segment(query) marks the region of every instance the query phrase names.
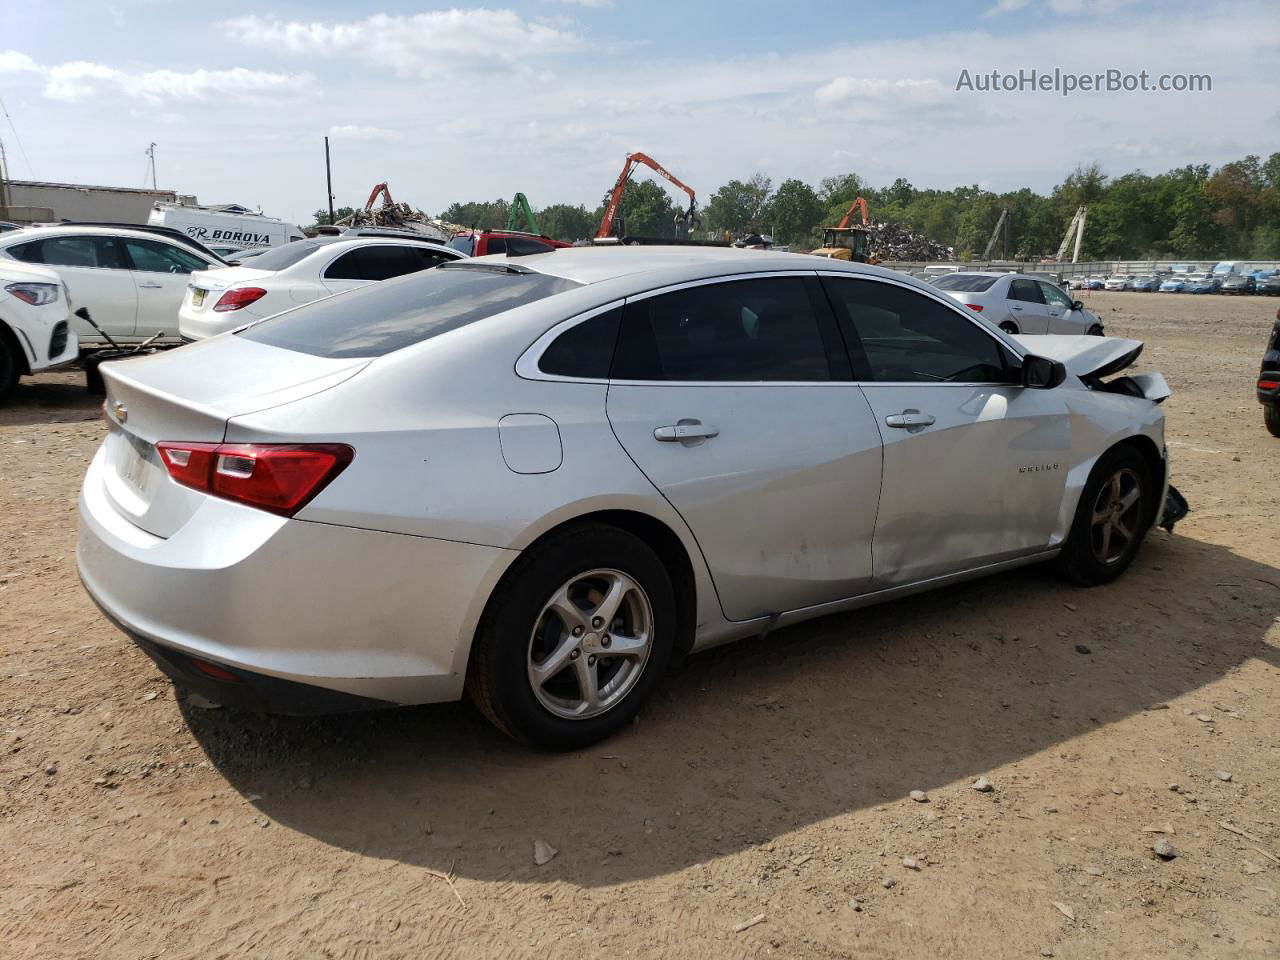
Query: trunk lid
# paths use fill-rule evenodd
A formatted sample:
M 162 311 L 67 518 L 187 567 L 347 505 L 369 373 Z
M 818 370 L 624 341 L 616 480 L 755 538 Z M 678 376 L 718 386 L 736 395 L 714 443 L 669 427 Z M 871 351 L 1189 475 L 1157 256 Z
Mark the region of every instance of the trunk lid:
M 154 446 L 158 441 L 190 441 L 214 443 L 223 441 L 228 419 L 288 403 L 319 393 L 355 375 L 371 361 L 364 359 L 333 360 L 284 350 L 230 336 L 152 355 L 104 364 L 101 369 L 106 387 L 105 414 L 111 428 L 104 443 L 106 495 L 124 518 L 157 537 L 169 537 L 181 527 L 207 496 L 172 481 Z
M 1143 348 L 1142 341 L 1119 338 L 1072 335 L 1019 335 L 1014 338 L 1033 354 L 1063 363 L 1068 372 L 1082 379 L 1106 377 L 1128 367 L 1137 359 Z

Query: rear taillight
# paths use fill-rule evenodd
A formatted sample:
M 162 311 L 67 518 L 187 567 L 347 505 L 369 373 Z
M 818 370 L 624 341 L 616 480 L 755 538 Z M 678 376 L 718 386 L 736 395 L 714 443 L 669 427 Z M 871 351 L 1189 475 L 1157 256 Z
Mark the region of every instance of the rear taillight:
M 227 444 L 160 442 L 155 445 L 171 477 L 178 483 L 209 494 L 286 516 L 293 516 L 312 499 L 352 461 L 355 451 L 345 444 Z
M 223 293 L 212 309 L 216 312 L 231 312 L 245 307 L 257 301 L 266 295 L 267 291 L 261 288 L 252 287 L 229 289 Z
M 1257 384 L 1257 389 L 1262 390 L 1273 390 L 1280 386 L 1280 379 L 1260 379 Z
M 981 304 L 967 303 L 964 305 L 977 312 L 982 312 L 984 308 Z

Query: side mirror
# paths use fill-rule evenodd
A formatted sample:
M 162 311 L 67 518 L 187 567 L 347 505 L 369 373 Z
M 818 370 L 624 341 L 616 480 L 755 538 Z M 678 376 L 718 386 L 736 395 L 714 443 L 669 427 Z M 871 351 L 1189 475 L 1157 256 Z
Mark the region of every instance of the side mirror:
M 1066 369 L 1063 363 L 1034 355 L 1025 355 L 1021 361 L 1022 386 L 1033 389 L 1051 389 L 1061 384 L 1066 379 Z
M 1084 310 L 1084 305 L 1081 300 L 1076 300 L 1072 302 L 1072 309 L 1075 311 L 1080 311 Z

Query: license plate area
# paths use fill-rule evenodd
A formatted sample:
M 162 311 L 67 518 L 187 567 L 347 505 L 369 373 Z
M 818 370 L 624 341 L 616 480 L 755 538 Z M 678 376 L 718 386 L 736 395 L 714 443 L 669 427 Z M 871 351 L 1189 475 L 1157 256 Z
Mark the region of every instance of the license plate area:
M 120 434 L 126 443 L 121 452 L 122 461 L 118 470 L 121 477 L 131 489 L 140 494 L 146 493 L 154 470 L 159 466 L 157 454 L 153 445 L 121 429 Z

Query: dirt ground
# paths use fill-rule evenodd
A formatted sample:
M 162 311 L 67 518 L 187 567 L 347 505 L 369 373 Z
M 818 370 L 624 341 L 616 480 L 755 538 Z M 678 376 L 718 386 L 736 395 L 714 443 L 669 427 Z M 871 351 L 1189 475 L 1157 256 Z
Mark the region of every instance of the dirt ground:
M 321 719 L 272 718 L 196 708 L 98 614 L 79 586 L 74 567 L 76 489 L 104 428 L 72 373 L 27 379 L 0 419 L 0 956 L 7 958 L 276 957 L 330 958 L 707 957 L 1280 958 L 1280 561 L 1275 482 L 1280 443 L 1265 432 L 1251 383 L 1278 300 L 1094 292 L 1088 300 L 1114 333 L 1147 341 L 1142 367 L 1162 369 L 1175 391 L 1166 408 L 1174 478 L 1194 509 L 1175 534 L 1153 533 L 1133 569 L 1115 585 L 1084 591 L 1034 569 L 799 627 L 690 658 L 628 732 L 593 750 L 557 756 L 530 752 L 505 740 L 464 704 Z M 542 867 L 532 861 L 535 839 L 560 851 Z M 1152 853 L 1161 838 L 1179 851 L 1168 863 Z M 995 786 L 985 794 L 969 787 L 980 776 Z

